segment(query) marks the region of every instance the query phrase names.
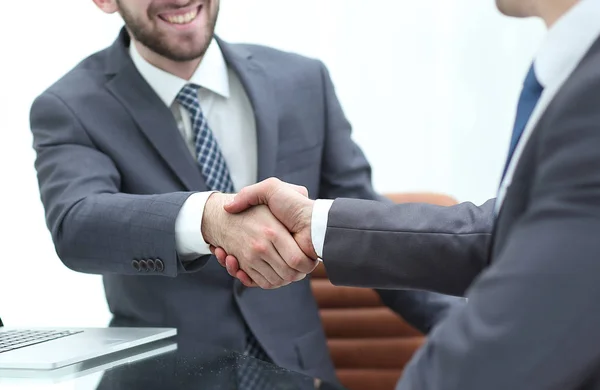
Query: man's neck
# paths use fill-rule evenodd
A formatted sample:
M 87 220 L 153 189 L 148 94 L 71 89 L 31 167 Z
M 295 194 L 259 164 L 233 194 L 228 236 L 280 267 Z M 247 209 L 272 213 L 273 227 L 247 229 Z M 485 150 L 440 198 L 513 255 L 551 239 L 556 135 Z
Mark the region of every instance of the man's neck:
M 557 20 L 561 18 L 565 14 L 581 0 L 537 0 L 535 6 L 537 15 L 541 17 L 544 21 L 547 27 L 551 28 Z
M 154 52 L 136 40 L 132 39 L 132 44 L 135 44 L 137 50 L 140 54 L 147 62 L 164 71 L 172 74 L 185 80 L 189 80 L 191 78 L 198 67 L 202 59 L 202 57 L 190 61 L 180 62 L 170 60 Z

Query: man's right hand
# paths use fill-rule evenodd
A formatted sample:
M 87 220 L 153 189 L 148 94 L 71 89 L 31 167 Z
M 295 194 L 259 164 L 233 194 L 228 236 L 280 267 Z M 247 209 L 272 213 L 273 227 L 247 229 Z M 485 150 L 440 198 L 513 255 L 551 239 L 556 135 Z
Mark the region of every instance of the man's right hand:
M 304 254 L 286 227 L 274 217 L 266 206 L 256 206 L 238 214 L 230 214 L 224 210 L 224 205 L 228 203 L 233 199 L 234 195 L 215 193 L 209 197 L 205 207 L 202 224 L 202 233 L 205 241 L 214 246 L 219 247 L 237 258 L 240 267 L 260 287 L 266 289 L 277 288 L 302 279 L 316 267 L 317 263 Z
M 226 211 L 233 214 L 239 213 L 258 205 L 267 205 L 274 216 L 289 230 L 304 253 L 312 259 L 317 260 L 317 255 L 313 245 L 311 234 L 311 224 L 314 201 L 308 198 L 307 190 L 303 187 L 284 182 L 276 178 L 269 178 L 259 183 L 243 188 L 225 207 Z
M 313 201 L 308 198 L 308 191 L 303 187 L 283 182 L 275 178 L 271 178 L 264 181 L 245 188 L 236 195 L 233 202 L 227 204 L 224 209 L 231 213 L 239 213 L 258 205 L 267 205 L 275 217 L 282 222 L 291 233 L 301 249 L 311 258 L 316 260 L 317 256 L 314 249 L 311 236 L 311 224 Z M 254 287 L 258 284 L 241 268 L 238 259 L 232 254 L 227 252 L 224 248 L 212 246 L 211 250 L 221 265 L 226 268 L 230 275 L 237 278 L 248 287 Z

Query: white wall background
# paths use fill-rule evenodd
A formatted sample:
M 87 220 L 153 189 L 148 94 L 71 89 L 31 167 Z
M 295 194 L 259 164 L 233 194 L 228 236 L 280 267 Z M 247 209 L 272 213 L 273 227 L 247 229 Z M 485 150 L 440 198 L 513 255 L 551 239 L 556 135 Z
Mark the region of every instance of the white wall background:
M 217 32 L 226 40 L 260 43 L 318 58 L 328 66 L 347 115 L 354 126 L 354 139 L 362 146 L 373 166 L 375 187 L 380 191 L 439 191 L 479 203 L 494 196 L 507 147 L 520 84 L 543 34 L 543 27 L 538 21 L 517 21 L 500 16 L 491 0 L 307 0 L 300 2 L 284 0 L 222 0 L 222 11 Z M 75 273 L 65 268 L 56 257 L 44 220 L 35 175 L 28 119 L 30 104 L 35 97 L 84 57 L 112 43 L 121 25 L 119 17 L 106 15 L 96 9 L 91 0 L 32 1 L 3 3 L 4 20 L 0 25 L 2 48 L 0 60 L 0 243 L 2 250 L 0 261 L 0 316 L 9 325 L 103 326 L 109 321 L 100 278 Z

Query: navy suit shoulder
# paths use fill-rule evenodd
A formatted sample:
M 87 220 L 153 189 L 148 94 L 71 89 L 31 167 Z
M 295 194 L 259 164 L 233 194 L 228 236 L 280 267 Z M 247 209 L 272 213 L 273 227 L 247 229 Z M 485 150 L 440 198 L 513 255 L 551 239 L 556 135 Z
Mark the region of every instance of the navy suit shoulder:
M 106 83 L 107 77 L 105 73 L 108 54 L 108 49 L 104 49 L 89 56 L 77 64 L 46 89 L 40 93 L 40 95 L 51 94 L 59 97 L 66 102 L 83 98 L 90 93 L 94 93 Z M 80 88 L 81 85 L 86 85 L 88 88 Z

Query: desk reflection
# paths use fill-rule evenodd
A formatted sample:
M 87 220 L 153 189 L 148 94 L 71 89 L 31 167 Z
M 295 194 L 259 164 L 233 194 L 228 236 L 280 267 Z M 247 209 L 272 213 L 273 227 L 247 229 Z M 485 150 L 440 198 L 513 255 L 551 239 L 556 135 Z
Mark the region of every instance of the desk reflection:
M 241 390 L 345 390 L 340 386 L 322 382 L 318 379 L 313 378 L 287 370 L 251 357 L 212 346 L 191 343 L 184 345 L 178 344 L 176 349 L 153 357 L 114 367 L 105 371 L 96 389 L 101 390 L 154 390 L 186 390 L 190 389 Z

